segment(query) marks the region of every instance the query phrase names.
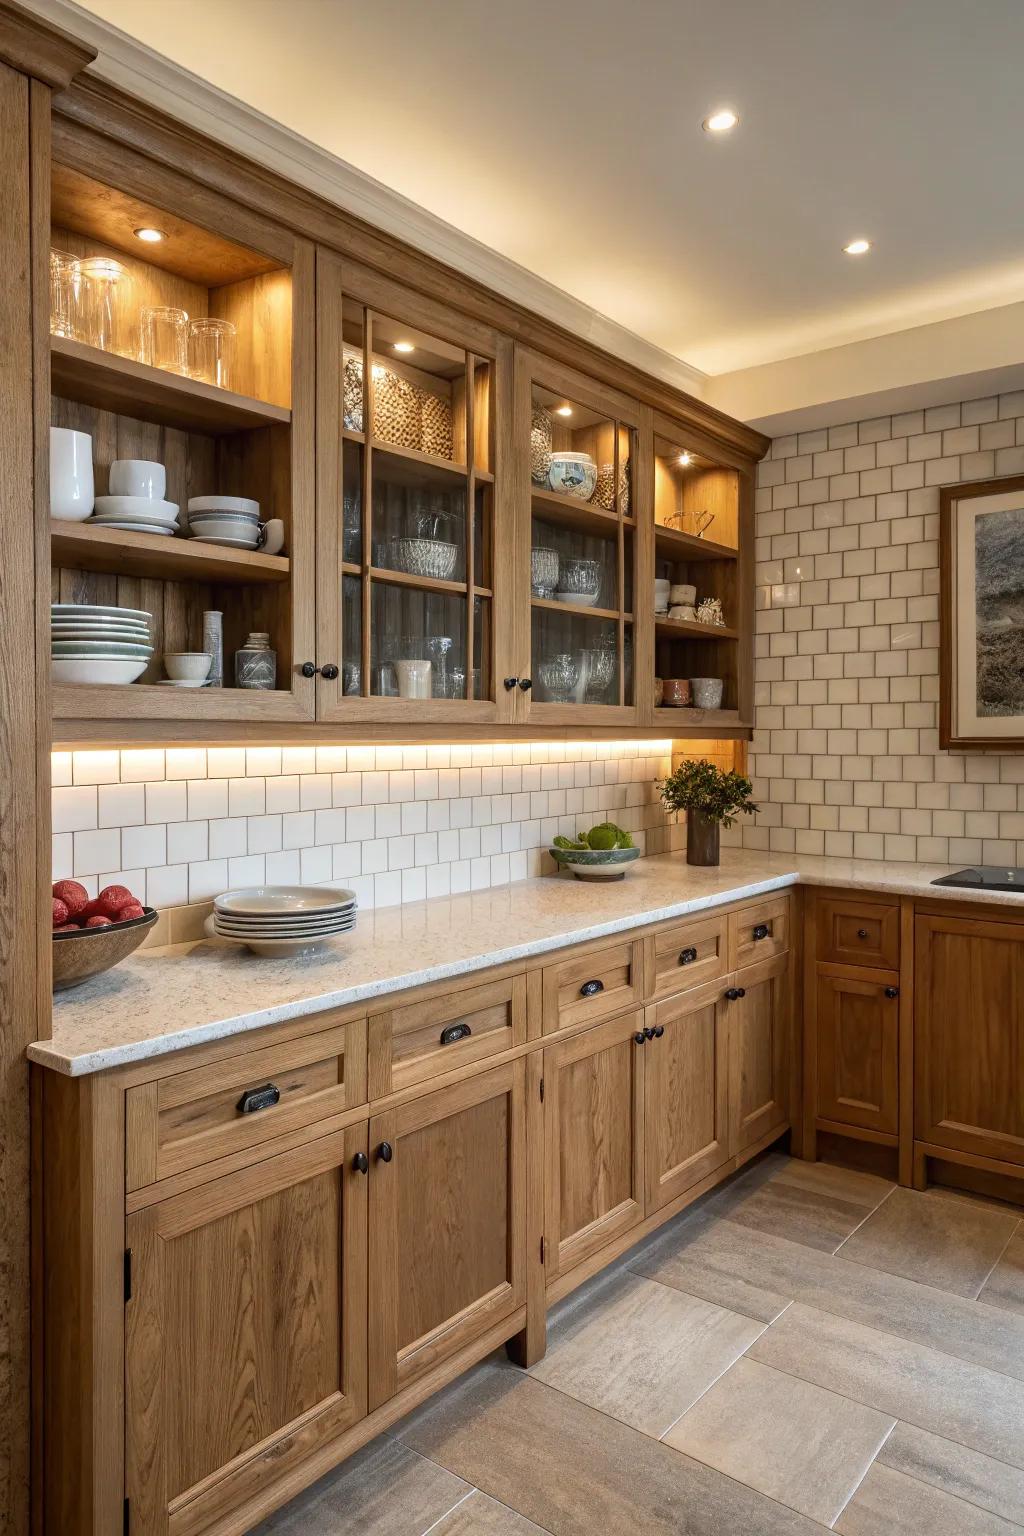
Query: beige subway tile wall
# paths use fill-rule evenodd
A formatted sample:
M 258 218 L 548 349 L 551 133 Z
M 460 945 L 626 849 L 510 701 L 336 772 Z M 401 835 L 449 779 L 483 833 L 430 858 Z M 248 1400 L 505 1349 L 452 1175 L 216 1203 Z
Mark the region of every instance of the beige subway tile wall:
M 161 908 L 208 900 L 226 888 L 263 883 L 342 883 L 355 891 L 364 909 L 493 886 L 555 870 L 546 850 L 553 838 L 610 818 L 632 832 L 638 845 L 658 851 L 677 836 L 660 806 L 655 782 L 670 771 L 671 741 L 625 743 L 532 743 L 414 747 L 278 747 L 58 752 L 52 754 L 53 878 L 75 877 L 93 894 L 107 883 L 123 883 L 148 904 Z
M 757 602 L 755 681 L 756 725 L 749 764 L 761 813 L 742 833 L 747 847 L 902 861 L 1024 863 L 1024 755 L 940 752 L 938 741 L 939 489 L 949 483 L 1024 473 L 1024 391 L 778 438 L 759 467 L 756 522 Z

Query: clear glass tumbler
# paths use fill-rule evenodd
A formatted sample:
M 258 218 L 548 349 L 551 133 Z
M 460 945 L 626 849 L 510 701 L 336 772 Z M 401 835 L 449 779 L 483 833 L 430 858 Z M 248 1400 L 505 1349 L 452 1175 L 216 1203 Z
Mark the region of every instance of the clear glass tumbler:
M 71 315 L 75 338 L 101 349 L 131 357 L 136 354 L 129 338 L 128 322 L 132 283 L 128 270 L 121 262 L 109 257 L 85 257 L 73 259 L 69 276 L 76 296 Z
M 59 337 L 70 338 L 74 336 L 73 312 L 75 303 L 76 285 L 74 278 L 75 257 L 67 252 L 51 249 L 49 260 L 50 298 L 50 333 Z
M 193 378 L 224 389 L 232 389 L 236 332 L 236 326 L 230 321 L 209 317 L 195 317 L 188 324 L 188 371 Z
M 140 360 L 155 367 L 183 375 L 188 374 L 188 330 L 189 318 L 185 309 L 169 306 L 143 307 L 140 319 Z

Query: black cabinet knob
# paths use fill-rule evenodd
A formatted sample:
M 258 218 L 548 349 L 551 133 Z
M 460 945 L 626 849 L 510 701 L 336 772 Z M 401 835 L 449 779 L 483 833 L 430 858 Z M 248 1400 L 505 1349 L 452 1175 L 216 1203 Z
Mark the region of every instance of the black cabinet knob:
M 645 1032 L 641 1030 L 634 1034 L 633 1038 L 635 1043 L 641 1046 L 645 1044 L 647 1037 Z
M 300 669 L 303 677 L 308 678 L 313 678 L 316 674 L 317 668 L 314 662 L 307 661 L 302 664 Z
M 333 680 L 337 678 L 339 674 L 339 670 L 337 666 L 333 664 L 325 664 L 321 669 L 321 676 L 326 680 Z
M 726 999 L 732 1001 L 740 999 L 745 996 L 745 989 L 740 987 L 730 987 L 724 994 Z
M 379 1146 L 377 1150 L 377 1157 L 379 1161 L 389 1164 L 393 1157 L 393 1148 L 389 1142 L 383 1141 Z
M 697 958 L 697 951 L 696 947 L 690 946 L 681 950 L 678 957 L 678 965 L 683 966 L 693 963 Z
M 519 686 L 522 691 L 527 692 L 532 688 L 532 679 L 528 677 L 519 680 Z
M 361 1174 L 366 1175 L 368 1171 L 369 1163 L 368 1158 L 365 1152 L 361 1151 L 355 1154 L 352 1163 L 353 1170 Z
M 752 933 L 752 937 L 754 941 L 759 941 L 768 937 L 770 932 L 769 924 L 762 923 L 754 926 Z
M 579 990 L 580 996 L 584 998 L 588 998 L 601 993 L 604 989 L 604 983 L 599 979 L 591 979 L 584 983 Z
M 655 1026 L 653 1033 L 655 1038 L 661 1038 L 664 1034 L 664 1026 L 660 1024 Z
M 867 940 L 868 936 L 868 931 L 862 928 L 857 930 L 857 935 L 858 939 L 862 940 Z
M 516 677 L 506 677 L 503 681 L 504 687 L 507 691 L 512 691 L 518 684 L 520 680 Z
M 891 1000 L 898 997 L 899 991 L 897 987 L 892 986 L 888 986 L 884 988 L 885 997 Z
M 654 1038 L 655 1031 L 653 1027 L 649 1026 L 645 1026 L 643 1032 L 646 1040 L 650 1040 Z

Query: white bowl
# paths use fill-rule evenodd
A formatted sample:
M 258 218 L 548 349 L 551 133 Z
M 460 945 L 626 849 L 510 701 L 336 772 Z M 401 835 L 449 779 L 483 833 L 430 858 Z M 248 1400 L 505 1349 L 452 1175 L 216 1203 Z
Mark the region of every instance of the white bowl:
M 108 479 L 110 493 L 115 496 L 142 497 L 155 501 L 161 500 L 166 494 L 166 467 L 159 462 L 136 459 L 119 459 L 111 462 Z
M 215 511 L 246 513 L 258 517 L 260 512 L 260 503 L 256 500 L 246 498 L 221 495 L 210 495 L 189 498 L 187 508 L 190 517 L 193 512 Z
M 254 938 L 229 938 L 217 932 L 214 914 L 205 919 L 204 930 L 209 938 L 223 938 L 225 942 L 239 944 L 251 950 L 254 954 L 268 958 L 292 958 L 319 953 L 329 941 L 330 936 L 289 938 L 280 938 L 265 940 Z
M 213 659 L 209 653 L 201 652 L 199 653 L 163 653 L 163 663 L 170 679 L 175 680 L 183 679 L 201 681 L 207 680 Z
M 586 593 L 562 592 L 560 591 L 555 593 L 555 599 L 560 603 L 576 607 L 587 608 L 596 606 L 599 594 L 598 592 Z
M 262 887 L 244 888 L 224 893 L 215 898 L 214 907 L 217 912 L 252 917 L 278 917 L 283 914 L 304 913 L 324 913 L 353 908 L 356 902 L 355 892 L 345 888 L 307 887 L 302 886 L 268 885 Z
M 52 680 L 57 683 L 123 685 L 133 683 L 146 670 L 147 662 L 143 659 L 118 659 L 94 657 L 80 659 L 66 658 L 52 658 L 51 665 Z

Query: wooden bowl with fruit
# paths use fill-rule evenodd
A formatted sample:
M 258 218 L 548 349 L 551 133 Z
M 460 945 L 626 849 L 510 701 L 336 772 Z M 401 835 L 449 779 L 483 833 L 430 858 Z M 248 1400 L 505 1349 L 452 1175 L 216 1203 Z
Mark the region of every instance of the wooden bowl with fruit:
M 75 986 L 115 966 L 137 949 L 159 916 L 154 908 L 144 907 L 124 885 L 109 885 L 93 899 L 78 881 L 66 879 L 53 884 L 53 987 L 56 992 Z

